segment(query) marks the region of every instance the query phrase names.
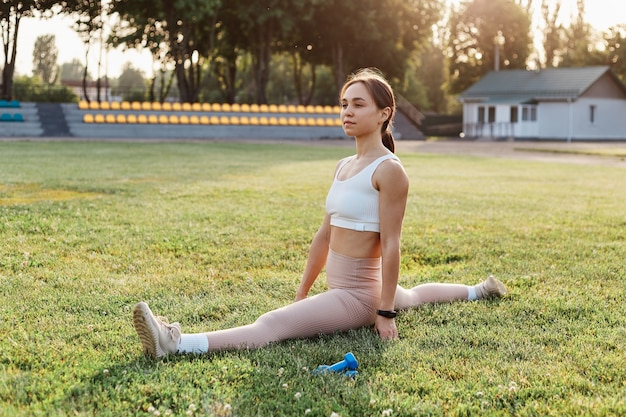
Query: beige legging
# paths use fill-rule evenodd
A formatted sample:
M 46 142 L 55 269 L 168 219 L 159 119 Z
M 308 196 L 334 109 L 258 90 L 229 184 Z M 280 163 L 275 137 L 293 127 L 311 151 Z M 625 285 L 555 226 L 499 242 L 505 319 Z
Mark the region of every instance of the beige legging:
M 328 291 L 285 306 L 262 315 L 252 324 L 234 328 L 207 333 L 210 351 L 244 348 L 256 348 L 275 342 L 290 339 L 310 337 L 372 325 L 375 319 L 375 312 L 380 302 L 381 280 L 381 258 L 368 258 L 360 259 L 344 256 L 331 250 L 327 258 L 326 269 Z M 396 294 L 396 309 L 403 309 L 416 306 L 422 303 L 467 299 L 468 293 L 467 286 L 455 284 L 423 284 L 408 290 L 398 286 Z

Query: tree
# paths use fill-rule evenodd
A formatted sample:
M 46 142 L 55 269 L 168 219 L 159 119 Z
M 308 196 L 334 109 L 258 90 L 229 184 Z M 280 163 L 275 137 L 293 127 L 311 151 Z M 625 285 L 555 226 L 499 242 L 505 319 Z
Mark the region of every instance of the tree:
M 554 1 L 554 8 L 552 11 L 547 0 L 542 0 L 541 9 L 541 13 L 545 26 L 544 32 L 543 47 L 545 54 L 545 60 L 542 66 L 551 67 L 557 67 L 560 60 L 558 54 L 562 47 L 563 39 L 563 29 L 562 25 L 558 23 L 558 20 L 561 7 L 561 0 Z
M 592 39 L 592 32 L 591 25 L 585 21 L 585 7 L 584 0 L 577 0 L 577 12 L 575 18 L 570 25 L 564 29 L 564 43 L 563 48 L 560 52 L 560 66 L 567 67 L 579 67 L 589 65 L 600 65 L 606 63 L 604 55 L 594 47 Z
M 121 32 L 118 27 L 117 41 L 133 39 L 134 45 L 148 47 L 154 56 L 158 56 L 155 62 L 162 61 L 165 65 L 172 64 L 180 93 L 180 99 L 184 102 L 197 102 L 199 93 L 206 80 L 203 73 L 205 63 L 210 64 L 212 57 L 218 9 L 222 0 L 134 0 L 114 2 L 112 10 L 113 14 L 118 12 L 127 29 Z
M 72 61 L 61 64 L 60 74 L 60 78 L 63 82 L 63 80 L 77 81 L 82 79 L 84 72 L 84 67 L 79 59 L 74 58 Z M 91 80 L 92 78 L 88 72 L 87 76 L 87 80 Z
M 38 76 L 45 84 L 52 85 L 56 83 L 59 73 L 59 68 L 57 62 L 58 54 L 58 50 L 55 43 L 56 39 L 55 35 L 51 34 L 40 36 L 36 39 L 33 52 L 33 75 Z
M 17 41 L 19 30 L 20 22 L 23 17 L 32 17 L 36 10 L 47 7 L 34 0 L 28 1 L 3 1 L 0 5 L 0 37 L 2 41 L 2 48 L 4 60 L 2 71 L 0 98 L 7 99 L 12 99 L 12 87 L 17 51 Z
M 489 71 L 497 67 L 516 69 L 525 68 L 532 44 L 530 34 L 531 20 L 529 14 L 521 5 L 508 0 L 475 0 L 461 4 L 460 9 L 452 12 L 450 20 L 450 93 L 457 94 L 463 91 Z
M 127 101 L 142 101 L 146 99 L 146 88 L 144 75 L 141 71 L 134 68 L 130 63 L 126 63 L 123 68 L 120 76 L 117 81 L 117 86 L 112 89 L 112 95 L 120 96 Z
M 604 36 L 606 45 L 607 61 L 616 75 L 620 78 L 622 82 L 626 83 L 626 25 L 616 25 L 618 26 L 611 27 Z

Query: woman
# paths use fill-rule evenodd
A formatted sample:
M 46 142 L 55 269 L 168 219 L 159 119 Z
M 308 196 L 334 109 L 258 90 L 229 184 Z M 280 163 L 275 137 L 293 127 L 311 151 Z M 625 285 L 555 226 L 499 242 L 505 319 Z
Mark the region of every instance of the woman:
M 168 324 L 155 317 L 146 303 L 140 302 L 133 308 L 133 323 L 141 341 L 144 353 L 155 358 L 174 353 L 201 353 L 226 349 L 257 348 L 273 342 L 296 338 L 303 338 L 372 325 L 381 338 L 391 340 L 399 337 L 395 321 L 396 309 L 404 309 L 426 303 L 459 300 L 472 300 L 506 294 L 506 289 L 501 282 L 492 277 L 475 286 L 455 284 L 423 284 L 408 290 L 397 285 L 400 263 L 401 230 L 409 186 L 408 178 L 399 159 L 394 154 L 395 145 L 390 127 L 396 110 L 392 88 L 376 70 L 364 69 L 351 76 L 340 93 L 342 127 L 346 134 L 355 138 L 356 155 L 339 160 L 326 203 L 326 215 L 311 244 L 308 259 L 294 303 L 264 314 L 250 325 L 200 334 L 182 334 L 178 323 Z M 329 291 L 307 298 L 309 290 L 325 266 Z

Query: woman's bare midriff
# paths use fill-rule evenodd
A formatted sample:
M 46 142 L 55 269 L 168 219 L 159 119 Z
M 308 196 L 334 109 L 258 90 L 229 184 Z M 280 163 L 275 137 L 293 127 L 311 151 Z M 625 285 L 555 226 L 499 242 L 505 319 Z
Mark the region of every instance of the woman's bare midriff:
M 381 256 L 380 236 L 378 232 L 366 232 L 358 231 L 337 227 L 331 226 L 330 239 L 329 245 L 331 250 L 346 256 L 354 258 L 377 258 Z

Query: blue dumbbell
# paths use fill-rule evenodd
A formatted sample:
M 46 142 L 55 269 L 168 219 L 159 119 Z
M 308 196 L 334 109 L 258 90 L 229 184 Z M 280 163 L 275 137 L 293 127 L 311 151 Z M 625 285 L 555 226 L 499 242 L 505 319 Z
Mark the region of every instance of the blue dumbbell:
M 344 360 L 343 360 L 332 365 L 321 365 L 317 367 L 316 374 L 322 374 L 332 372 L 355 371 L 358 366 L 358 362 L 352 352 L 349 352 L 344 355 Z

